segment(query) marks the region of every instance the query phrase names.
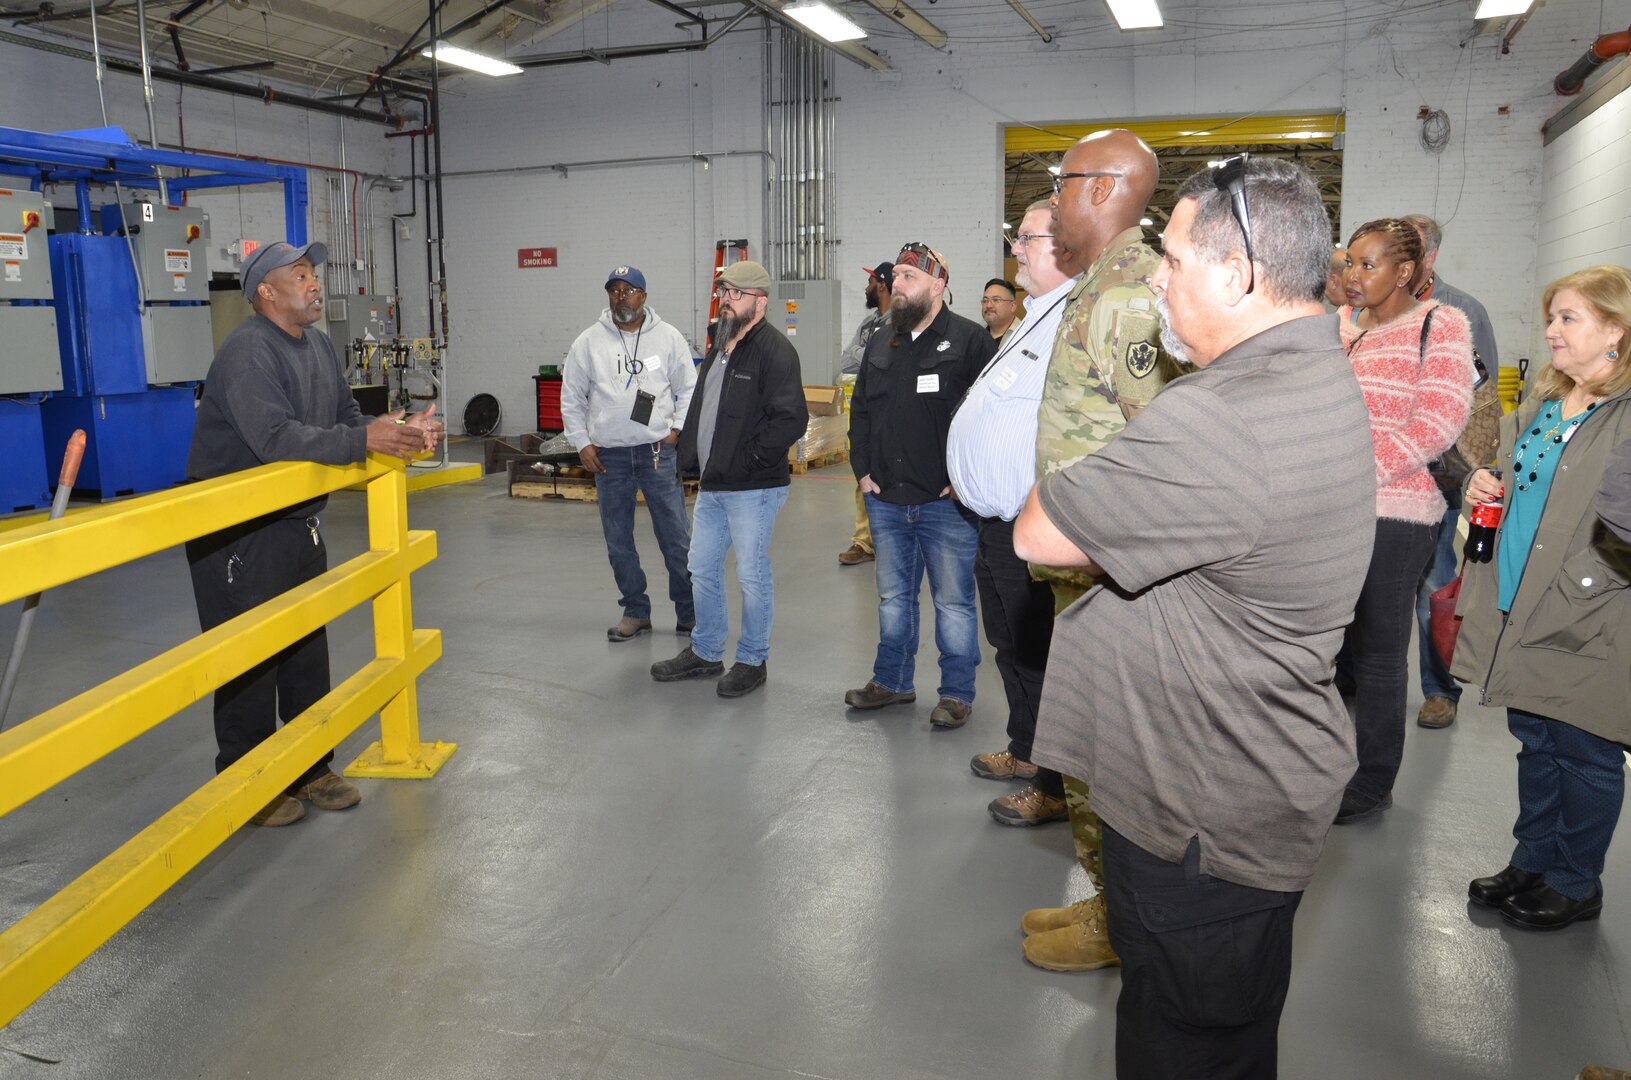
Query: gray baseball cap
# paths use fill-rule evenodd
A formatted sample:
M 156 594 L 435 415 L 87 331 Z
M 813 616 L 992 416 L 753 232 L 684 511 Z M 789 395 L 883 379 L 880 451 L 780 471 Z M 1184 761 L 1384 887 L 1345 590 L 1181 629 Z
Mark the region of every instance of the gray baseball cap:
M 312 242 L 302 247 L 296 247 L 284 241 L 277 241 L 263 246 L 254 253 L 241 271 L 241 282 L 244 295 L 252 300 L 260 283 L 270 271 L 289 265 L 305 257 L 315 266 L 325 262 L 328 256 L 326 245 L 321 242 Z

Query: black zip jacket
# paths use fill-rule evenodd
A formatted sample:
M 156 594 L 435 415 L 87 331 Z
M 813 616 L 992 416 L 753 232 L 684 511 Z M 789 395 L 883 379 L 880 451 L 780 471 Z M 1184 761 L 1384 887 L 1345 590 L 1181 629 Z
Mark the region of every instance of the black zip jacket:
M 996 344 L 985 327 L 943 308 L 914 342 L 910 334 L 881 329 L 869 339 L 853 397 L 850 434 L 852 467 L 857 479 L 869 475 L 880 488 L 879 499 L 895 504 L 914 505 L 936 501 L 950 482 L 946 462 L 946 448 L 950 419 L 969 387 L 995 353 Z
M 719 491 L 750 490 L 790 485 L 788 450 L 808 429 L 808 412 L 804 396 L 799 357 L 795 347 L 776 329 L 762 320 L 746 332 L 731 352 L 721 393 L 707 472 L 700 477 L 702 490 Z M 705 382 L 717 359 L 717 352 L 702 363 L 678 445 L 680 470 L 687 477 L 697 477 L 700 457 L 696 443 Z

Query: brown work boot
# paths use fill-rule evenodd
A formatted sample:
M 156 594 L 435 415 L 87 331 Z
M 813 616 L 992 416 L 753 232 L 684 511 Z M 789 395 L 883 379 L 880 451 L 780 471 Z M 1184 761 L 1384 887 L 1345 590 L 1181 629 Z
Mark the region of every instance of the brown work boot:
M 1120 961 L 1109 943 L 1105 917 L 1101 911 L 1080 922 L 1028 936 L 1022 942 L 1023 956 L 1031 964 L 1051 971 L 1073 973 L 1120 965 Z
M 1029 827 L 1068 819 L 1068 809 L 1066 799 L 1048 795 L 1033 784 L 1021 790 L 994 799 L 987 808 L 997 823 L 1019 827 Z
M 1103 893 L 1096 893 L 1090 897 L 1063 907 L 1031 909 L 1022 916 L 1021 929 L 1027 936 L 1055 930 L 1085 921 L 1095 916 L 1102 918 L 1105 911 Z
M 1440 729 L 1453 725 L 1457 712 L 1457 702 L 1446 697 L 1432 696 L 1425 700 L 1418 714 L 1417 722 L 1420 727 L 1432 729 Z
M 862 710 L 878 709 L 890 705 L 911 703 L 916 701 L 915 692 L 898 693 L 886 689 L 870 681 L 863 687 L 845 692 L 844 701 L 847 707 Z
M 874 561 L 875 557 L 874 553 L 863 548 L 856 543 L 838 556 L 839 564 L 845 566 L 852 566 Z
M 624 616 L 617 624 L 607 630 L 607 641 L 620 642 L 631 640 L 641 634 L 650 632 L 652 628 L 651 620 Z
M 358 804 L 362 797 L 359 789 L 353 784 L 329 770 L 295 790 L 292 795 L 297 799 L 310 801 L 316 808 L 336 811 L 350 808 Z
M 931 726 L 948 729 L 962 727 L 967 721 L 972 711 L 972 705 L 950 697 L 941 697 L 936 707 L 930 712 Z
M 1031 780 L 1037 775 L 1038 767 L 1031 763 L 1022 761 L 1006 750 L 977 755 L 971 759 L 970 766 L 974 774 L 983 778 L 994 780 Z
M 305 810 L 301 802 L 284 794 L 280 794 L 258 812 L 250 818 L 250 822 L 260 827 L 280 827 L 294 824 L 305 817 Z

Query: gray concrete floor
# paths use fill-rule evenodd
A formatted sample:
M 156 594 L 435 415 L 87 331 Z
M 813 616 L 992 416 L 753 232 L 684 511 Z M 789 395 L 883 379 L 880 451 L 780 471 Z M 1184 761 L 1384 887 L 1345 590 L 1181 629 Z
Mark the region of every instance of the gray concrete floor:
M 603 639 L 617 603 L 593 505 L 509 500 L 500 477 L 413 496 L 411 524 L 439 532 L 440 558 L 414 578 L 417 621 L 444 630 L 445 654 L 420 684 L 423 733 L 461 746 L 434 781 L 363 781 L 364 804 L 281 830 L 243 830 L 0 1034 L 0 1075 L 9 1079 L 335 1076 L 408 1078 L 509 1077 L 706 1080 L 1111 1077 L 1117 972 L 1049 975 L 1023 963 L 1017 919 L 1025 908 L 1070 900 L 1081 883 L 1064 826 L 1018 831 L 993 824 L 984 805 L 1005 787 L 972 776 L 968 757 L 1004 745 L 1000 681 L 987 657 L 972 722 L 959 732 L 930 732 L 935 659 L 927 616 L 916 707 L 846 716 L 841 692 L 867 680 L 877 630 L 872 568 L 840 569 L 853 503 L 842 466 L 796 480 L 774 541 L 778 610 L 767 689 L 730 703 L 705 684 L 656 685 L 646 667 L 680 649 L 671 611 L 659 604 L 656 634 L 616 646 Z M 1377 821 L 1335 831 L 1298 919 L 1293 988 L 1280 1033 L 1284 1077 L 1569 1078 L 1587 1061 L 1631 1066 L 1631 857 L 1623 840 L 1610 855 L 1605 918 L 1552 935 L 1523 934 L 1466 905 L 1465 881 L 1505 864 L 1514 805 L 1513 746 L 1500 715 L 1468 702 L 1454 728 L 1437 733 L 1411 728 L 1394 808 Z M 0 822 L 0 924 L 7 926 L 209 777 L 213 748 L 206 706 L 195 706 Z M 44 602 L 13 715 L 27 717 L 197 632 L 182 557 L 172 551 L 51 593 Z M 338 559 L 363 545 L 362 497 L 341 493 L 330 506 L 330 543 Z M 337 678 L 355 669 L 370 648 L 364 612 L 331 628 Z M 344 763 L 375 736 L 368 725 L 338 749 Z M 16 605 L 0 609 L 0 647 L 8 646 Z M 647 571 L 661 566 L 642 514 Z

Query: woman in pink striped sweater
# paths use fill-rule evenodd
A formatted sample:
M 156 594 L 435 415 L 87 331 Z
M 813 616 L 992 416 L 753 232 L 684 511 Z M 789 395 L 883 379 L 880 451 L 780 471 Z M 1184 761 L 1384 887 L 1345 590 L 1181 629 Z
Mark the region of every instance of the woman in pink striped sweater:
M 1349 304 L 1339 310 L 1342 337 L 1369 407 L 1376 458 L 1377 530 L 1370 567 L 1344 647 L 1353 668 L 1358 768 L 1345 793 L 1336 821 L 1340 825 L 1379 813 L 1392 805 L 1391 792 L 1402 758 L 1406 716 L 1407 662 L 1416 587 L 1431 555 L 1448 505 L 1427 467 L 1457 440 L 1468 419 L 1473 375 L 1471 334 L 1467 319 L 1458 309 L 1415 300 L 1408 285 L 1422 256 L 1421 236 L 1408 222 L 1393 218 L 1368 222 L 1355 231 L 1348 244 L 1344 291 Z

